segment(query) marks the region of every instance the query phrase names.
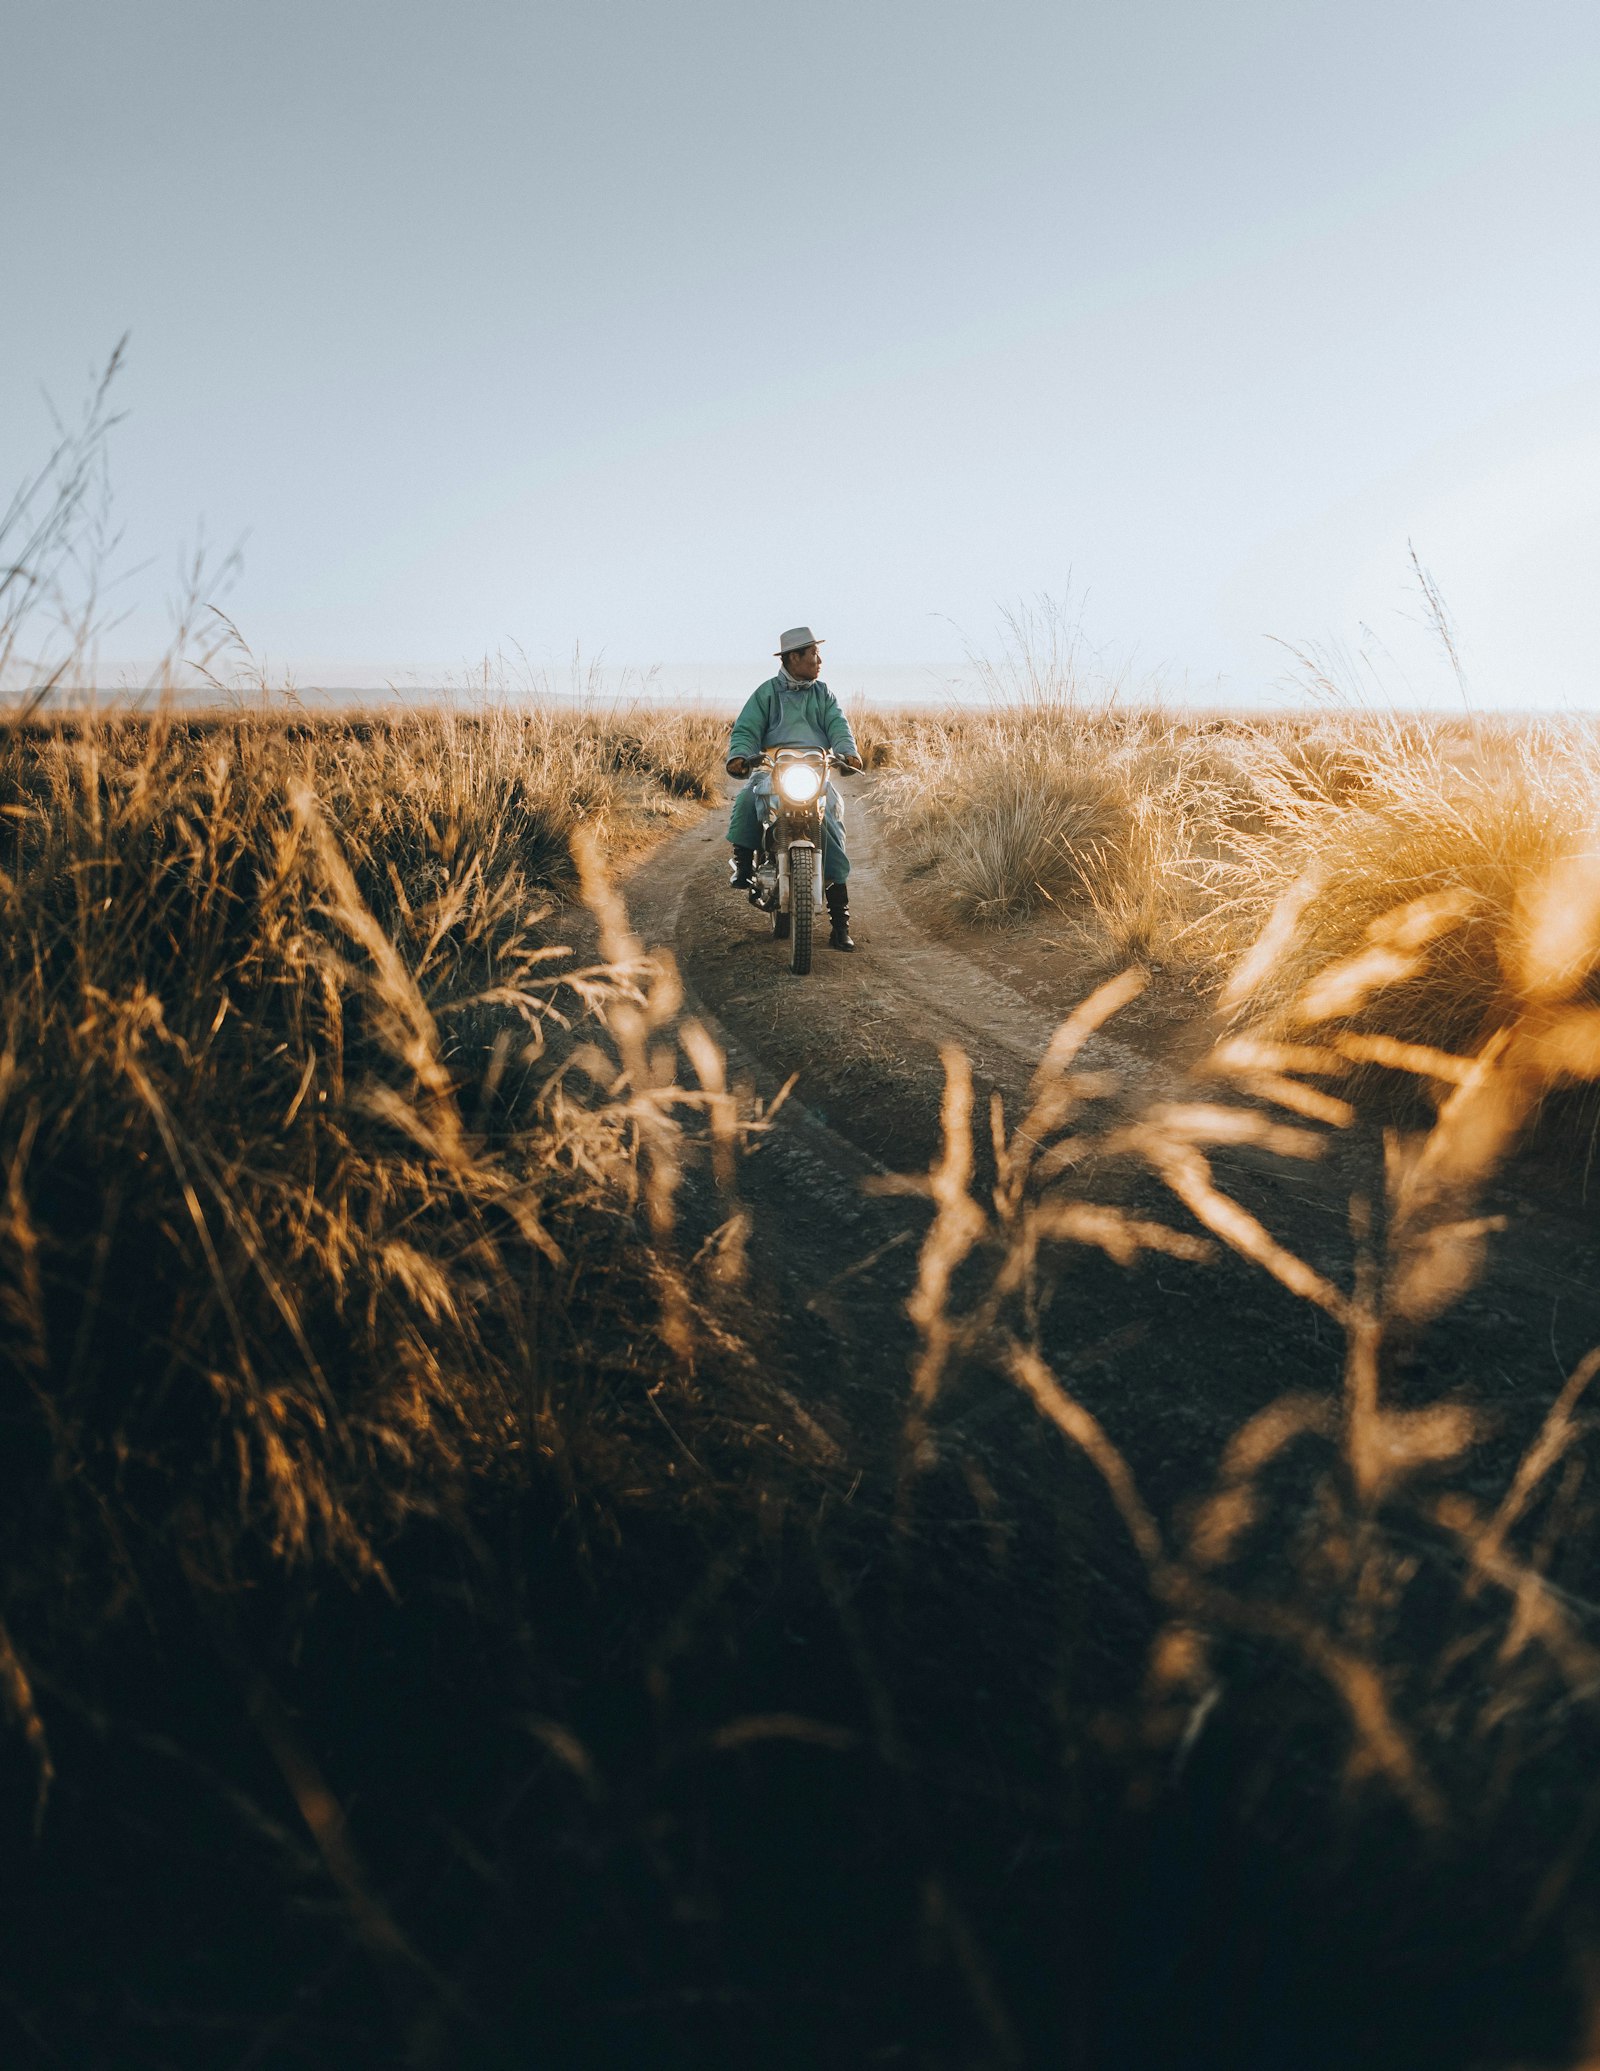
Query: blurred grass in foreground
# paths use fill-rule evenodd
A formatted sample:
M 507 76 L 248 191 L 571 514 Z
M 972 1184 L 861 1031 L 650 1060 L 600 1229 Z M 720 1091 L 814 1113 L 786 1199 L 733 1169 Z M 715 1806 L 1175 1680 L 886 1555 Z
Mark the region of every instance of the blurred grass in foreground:
M 706 1517 L 708 1604 L 754 1555 L 718 1549 L 803 1484 L 775 1463 L 732 1501 L 716 1448 L 756 1392 L 730 1304 L 748 1227 L 736 1195 L 737 1153 L 761 1118 L 736 1106 L 708 1033 L 684 1017 L 672 960 L 634 940 L 606 869 L 716 794 L 722 735 L 708 720 L 500 712 L 450 719 L 109 718 L 12 729 L 0 739 L 0 1297 L 5 1314 L 1 1678 L 47 1820 L 53 1758 L 48 1719 L 99 1646 L 173 1623 L 213 1635 L 376 1972 L 398 1981 L 418 2061 L 438 2061 L 456 2012 L 353 1849 L 341 1809 L 275 1680 L 293 1658 L 293 1615 L 263 1662 L 245 1637 L 253 1600 L 314 1605 L 324 1576 L 384 1587 L 394 1554 L 434 1528 L 469 1545 L 497 1494 L 542 1490 L 546 1515 Z M 918 1551 L 940 1399 L 966 1369 L 1011 1382 L 1102 1476 L 1143 1574 L 1147 1602 L 1123 1634 L 1137 1678 L 1140 1621 L 1156 1632 L 1116 1764 L 1155 1801 L 1240 1679 L 1321 1688 L 1346 1791 L 1384 1796 L 1425 1835 L 1472 1830 L 1511 1798 L 1553 1729 L 1592 1710 L 1600 1654 L 1566 1582 L 1593 1360 L 1579 1364 L 1488 1501 L 1472 1459 L 1487 1426 L 1469 1399 L 1392 1399 L 1391 1357 L 1470 1288 L 1495 1229 L 1479 1198 L 1551 1091 L 1600 1076 L 1600 876 L 1578 837 L 1577 778 L 1557 771 L 1549 810 L 1442 819 L 1426 872 L 1388 881 L 1370 860 L 1396 753 L 1352 739 L 1319 777 L 1296 776 L 1320 846 L 1310 869 L 1295 815 L 1246 813 L 1184 895 L 1207 899 L 1262 846 L 1256 889 L 1216 900 L 1206 979 L 1223 1021 L 1194 1095 L 1097 1123 L 1080 1048 L 1143 982 L 1117 975 L 1061 1025 L 1022 1119 L 991 1115 L 993 1183 L 979 1178 L 967 1060 L 948 1053 L 943 1154 L 916 1190 L 934 1206 L 907 1312 L 916 1337 L 898 1503 L 876 1532 Z M 1207 1487 L 1161 1518 L 1108 1427 L 1072 1395 L 1039 1322 L 1066 1249 L 1205 1264 L 1224 1245 L 1328 1320 L 1347 1344 L 1343 1395 L 1296 1388 L 1240 1424 Z M 1237 1151 L 1307 1162 L 1354 1120 L 1364 1070 L 1414 1081 L 1430 1122 L 1391 1137 L 1384 1197 L 1353 1204 L 1358 1263 L 1348 1284 L 1296 1251 L 1229 1192 L 1224 1162 Z M 1097 1202 L 1076 1176 L 1111 1161 L 1152 1171 L 1184 1211 L 1170 1221 Z M 795 1710 L 756 1711 L 716 1730 L 850 1751 L 857 1731 Z M 1582 1865 L 1575 1850 L 1540 1859 L 1527 1918 L 1551 1916 Z M 698 1160 L 722 1221 L 682 1240 L 682 1182 Z M 884 730 L 896 781 L 911 782 L 936 723 Z M 1243 759 L 1255 735 L 1211 730 L 1192 752 Z M 1145 753 L 1137 721 L 1076 767 Z M 863 1657 L 862 1680 L 893 1710 L 898 1668 Z M 546 1720 L 551 1746 L 581 1780 L 590 1756 Z M 1196 1387 L 1218 1388 L 1225 1344 L 1195 1362 Z M 1343 860 L 1358 888 L 1315 921 Z M 1000 2062 L 1005 2020 L 971 1987 Z M 977 1934 L 943 1893 L 952 1937 Z M 1457 762 L 1417 735 L 1425 768 Z M 938 722 L 955 755 L 968 718 Z
M 679 822 L 718 766 L 716 729 L 669 713 L 622 730 L 572 716 L 493 714 L 329 724 L 121 717 L 0 733 L 0 1293 L 5 1432 L 0 1454 L 0 1659 L 12 1708 L 34 1741 L 43 1795 L 50 1759 L 24 1662 L 33 1650 L 152 1609 L 173 1576 L 218 1602 L 269 1564 L 367 1574 L 403 1519 L 459 1512 L 469 1482 L 555 1472 L 588 1503 L 636 1476 L 637 1463 L 607 1456 L 644 1394 L 618 1408 L 601 1375 L 624 1356 L 654 1381 L 694 1366 L 694 1308 L 672 1256 L 673 1192 L 697 1108 L 729 1142 L 737 1128 L 705 1039 L 680 1021 L 671 959 L 649 958 L 610 911 L 604 863 Z M 587 956 L 570 945 L 575 852 L 603 921 Z

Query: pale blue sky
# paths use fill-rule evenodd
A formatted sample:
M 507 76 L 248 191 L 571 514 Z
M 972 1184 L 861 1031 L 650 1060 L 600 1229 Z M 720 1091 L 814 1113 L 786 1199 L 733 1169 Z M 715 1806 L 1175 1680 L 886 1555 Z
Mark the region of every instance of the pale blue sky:
M 1595 703 L 1600 533 L 1600 7 L 1574 0 L 1148 0 L 676 5 L 318 0 L 0 0 L 0 487 L 16 479 L 45 442 L 41 383 L 66 406 L 122 330 L 133 334 L 112 458 L 129 558 L 155 557 L 119 655 L 159 643 L 161 591 L 199 521 L 219 545 L 249 534 L 231 610 L 272 664 L 339 681 L 386 668 L 455 669 L 514 641 L 537 662 L 583 649 L 630 663 L 764 660 L 778 627 L 804 617 L 829 635 L 829 678 L 842 688 L 853 664 L 948 665 L 1016 599 L 1074 587 L 1093 643 L 1200 695 L 1258 696 L 1284 666 L 1267 636 L 1356 645 L 1368 625 L 1417 695 L 1436 689 L 1405 559 L 1410 536 L 1448 595 L 1483 702 Z

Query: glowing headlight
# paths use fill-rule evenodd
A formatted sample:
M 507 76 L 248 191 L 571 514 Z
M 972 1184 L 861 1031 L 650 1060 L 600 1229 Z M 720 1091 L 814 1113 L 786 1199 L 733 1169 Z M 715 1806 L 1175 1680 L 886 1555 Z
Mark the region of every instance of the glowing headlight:
M 777 786 L 785 798 L 794 804 L 805 803 L 814 799 L 821 787 L 822 777 L 814 767 L 803 763 L 789 763 L 780 768 L 776 778 Z

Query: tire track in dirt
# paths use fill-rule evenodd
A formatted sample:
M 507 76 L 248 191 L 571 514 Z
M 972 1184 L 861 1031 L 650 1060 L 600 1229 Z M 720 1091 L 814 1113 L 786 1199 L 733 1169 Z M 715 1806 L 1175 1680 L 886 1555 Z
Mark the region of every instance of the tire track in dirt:
M 869 1185 L 898 1165 L 892 1142 L 832 1125 L 835 1084 L 824 1063 L 845 1022 L 871 1027 L 843 957 L 818 947 L 813 975 L 801 981 L 789 973 L 787 953 L 746 899 L 727 890 L 724 814 L 717 812 L 652 853 L 625 884 L 631 923 L 644 942 L 672 949 L 685 986 L 685 1010 L 700 1020 L 725 1054 L 728 1082 L 770 1103 L 795 1084 L 738 1174 L 739 1193 L 752 1218 L 746 1322 L 760 1340 L 782 1326 L 772 1359 L 853 1460 L 891 1444 L 899 1388 L 885 1383 L 909 1357 L 912 1335 L 903 1310 L 923 1216 L 916 1203 L 871 1195 Z M 825 1372 L 825 1387 L 806 1386 Z

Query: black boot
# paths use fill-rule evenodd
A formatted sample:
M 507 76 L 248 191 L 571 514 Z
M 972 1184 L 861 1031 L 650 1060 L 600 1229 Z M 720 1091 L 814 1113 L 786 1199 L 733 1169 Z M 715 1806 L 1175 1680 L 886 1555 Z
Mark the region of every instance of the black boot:
M 856 947 L 849 933 L 848 890 L 844 882 L 829 882 L 825 888 L 825 898 L 831 921 L 829 946 L 836 950 L 853 951 Z
M 733 845 L 730 867 L 730 888 L 748 890 L 754 882 L 755 851 L 751 848 Z

